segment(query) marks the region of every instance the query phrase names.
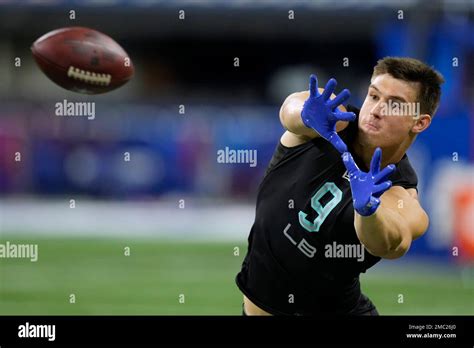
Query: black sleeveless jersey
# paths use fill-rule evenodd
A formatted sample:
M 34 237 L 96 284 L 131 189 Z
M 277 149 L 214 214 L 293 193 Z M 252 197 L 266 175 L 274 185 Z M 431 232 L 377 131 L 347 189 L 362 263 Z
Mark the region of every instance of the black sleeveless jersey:
M 255 220 L 248 238 L 248 251 L 236 280 L 238 287 L 256 305 L 272 314 L 307 315 L 353 313 L 361 296 L 359 275 L 381 259 L 370 254 L 359 242 L 354 226 L 354 213 L 349 178 L 339 153 L 326 139 L 316 138 L 308 142 L 292 148 L 288 148 L 279 143 L 258 190 Z M 396 170 L 389 178 L 393 184 L 408 188 L 417 188 L 417 177 L 406 155 L 396 165 Z M 358 128 L 358 119 L 339 133 L 350 149 Z M 357 164 L 363 171 L 368 170 L 351 150 Z M 358 114 L 358 109 L 348 106 L 349 110 Z

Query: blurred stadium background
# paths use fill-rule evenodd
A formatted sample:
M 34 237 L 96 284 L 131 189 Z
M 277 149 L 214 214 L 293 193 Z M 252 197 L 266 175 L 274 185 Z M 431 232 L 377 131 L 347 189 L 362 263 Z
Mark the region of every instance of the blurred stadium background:
M 387 55 L 412 56 L 432 64 L 446 76 L 441 107 L 430 129 L 421 135 L 408 153 L 419 177 L 419 194 L 431 218 L 429 231 L 413 244 L 407 256 L 399 260 L 381 262 L 362 277 L 362 287 L 383 314 L 474 314 L 474 65 L 473 1 L 294 1 L 157 1 L 153 0 L 27 1 L 0 1 L 0 235 L 2 242 L 39 244 L 38 262 L 21 259 L 0 259 L 0 314 L 241 314 L 241 296 L 233 282 L 246 251 L 246 240 L 253 218 L 257 186 L 282 132 L 278 117 L 279 106 L 289 93 L 307 89 L 308 75 L 314 71 L 322 82 L 333 76 L 352 92 L 351 104 L 361 106 L 375 61 Z M 107 95 L 83 96 L 55 87 L 37 68 L 29 51 L 32 42 L 44 33 L 65 26 L 86 26 L 102 31 L 117 40 L 129 53 L 136 67 L 136 77 L 124 87 Z M 63 100 L 96 102 L 96 119 L 54 116 L 54 104 Z M 257 149 L 259 165 L 217 163 L 218 149 Z M 130 153 L 130 162 L 123 161 L 125 152 Z M 234 67 L 234 58 L 239 57 L 240 67 Z M 343 66 L 344 57 L 349 58 L 349 67 Z M 69 19 L 70 11 L 75 10 L 75 20 Z M 21 66 L 15 66 L 16 57 L 21 58 Z M 186 19 L 178 18 L 182 9 Z M 405 303 L 398 303 L 400 293 Z

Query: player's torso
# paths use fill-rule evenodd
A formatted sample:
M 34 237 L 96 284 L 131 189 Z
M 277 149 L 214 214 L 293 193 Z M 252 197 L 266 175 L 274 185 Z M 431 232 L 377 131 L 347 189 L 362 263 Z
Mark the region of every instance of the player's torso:
M 354 228 L 354 217 L 349 179 L 339 153 L 321 138 L 292 150 L 270 170 L 260 186 L 257 202 L 255 227 L 262 238 L 259 243 L 266 243 L 275 261 L 293 277 L 304 286 L 315 287 L 322 291 L 326 288 L 330 292 L 335 282 L 356 277 L 362 271 L 376 263 L 379 259 L 367 253 L 359 241 Z

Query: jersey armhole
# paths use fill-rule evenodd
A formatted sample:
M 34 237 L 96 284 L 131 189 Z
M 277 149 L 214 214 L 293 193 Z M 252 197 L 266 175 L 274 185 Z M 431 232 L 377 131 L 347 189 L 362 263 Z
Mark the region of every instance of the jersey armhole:
M 286 146 L 282 144 L 281 140 L 279 140 L 279 146 L 286 151 L 290 151 L 301 148 L 308 144 L 313 142 L 313 139 L 308 140 L 308 141 L 298 145 L 290 147 Z
M 274 152 L 265 172 L 264 177 L 265 178 L 269 172 L 273 170 L 284 158 L 290 154 L 295 152 L 306 147 L 312 146 L 313 140 L 309 140 L 309 141 L 293 147 L 288 147 L 284 145 L 279 141 Z

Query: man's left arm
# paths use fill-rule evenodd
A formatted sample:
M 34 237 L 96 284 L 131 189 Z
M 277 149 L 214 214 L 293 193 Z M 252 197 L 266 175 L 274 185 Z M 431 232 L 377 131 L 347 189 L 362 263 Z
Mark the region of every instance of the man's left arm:
M 380 198 L 380 204 L 374 213 L 369 216 L 364 216 L 355 211 L 355 227 L 358 238 L 368 251 L 372 254 L 383 258 L 392 259 L 398 258 L 404 255 L 408 250 L 412 241 L 418 238 L 427 230 L 429 222 L 429 218 L 419 203 L 417 193 L 415 189 L 408 189 L 398 186 L 394 186 L 383 193 Z

